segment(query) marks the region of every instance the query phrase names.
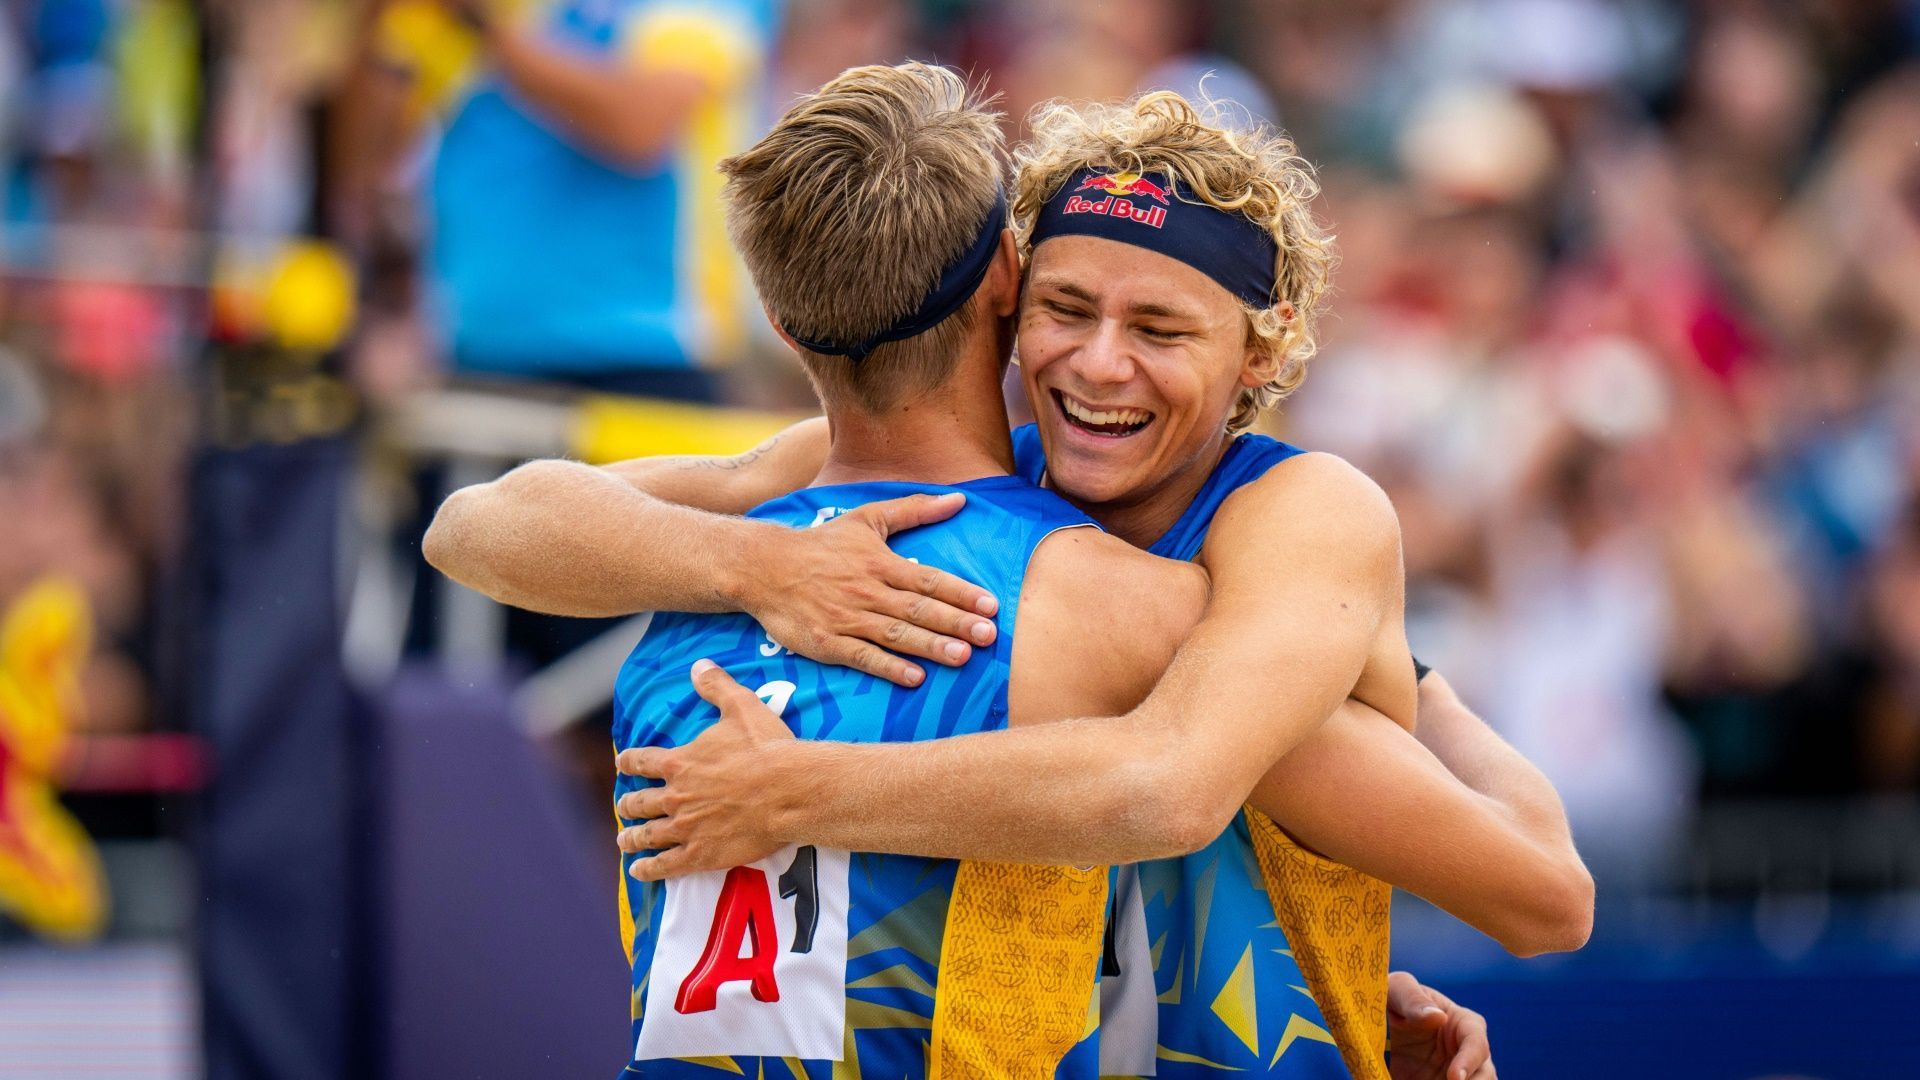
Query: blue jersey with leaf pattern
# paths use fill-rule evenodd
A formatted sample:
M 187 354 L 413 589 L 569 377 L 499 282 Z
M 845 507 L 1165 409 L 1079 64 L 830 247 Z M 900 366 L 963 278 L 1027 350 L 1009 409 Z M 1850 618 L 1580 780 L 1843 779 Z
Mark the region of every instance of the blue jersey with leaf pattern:
M 622 874 L 633 964 L 631 1071 L 647 1077 L 925 1077 L 939 1022 L 955 1023 L 955 1010 L 937 1010 L 947 918 L 959 865 L 954 861 L 789 846 L 748 867 L 640 885 Z M 1092 524 L 1063 501 L 1016 477 L 992 477 L 950 486 L 881 482 L 815 487 L 769 502 L 749 516 L 794 527 L 814 527 L 865 503 L 916 493 L 964 492 L 967 505 L 947 522 L 910 530 L 889 541 L 898 553 L 981 585 L 1000 599 L 998 639 L 958 669 L 927 663 L 925 684 L 909 690 L 846 668 L 824 666 L 790 652 L 746 615 L 658 614 L 617 677 L 614 732 L 617 747 L 684 745 L 718 717 L 692 690 L 687 671 L 695 659 L 710 658 L 768 703 L 801 738 L 860 742 L 913 741 L 1005 728 L 1010 661 L 1023 576 L 1036 545 L 1056 529 Z M 1075 1015 L 1055 1018 L 1054 1031 L 1072 1030 L 1058 1067 L 1038 1075 L 1093 1077 L 1096 1047 L 1086 1035 L 1100 928 L 1099 901 L 1094 901 L 1088 927 L 1065 928 L 1093 940 Z M 621 777 L 615 797 L 644 782 Z M 1006 960 L 968 955 L 974 965 Z
M 1120 868 L 1115 873 L 1108 957 L 1102 978 L 1101 1069 L 1103 1075 L 1183 1080 L 1233 1075 L 1346 1078 L 1349 1074 L 1277 919 L 1258 863 L 1246 815 L 1241 814 L 1219 838 L 1193 855 Z M 1264 436 L 1247 434 L 1237 437 L 1179 520 L 1148 551 L 1167 558 L 1191 560 L 1199 555 L 1216 512 L 1232 493 L 1303 450 Z M 1046 467 L 1036 426 L 1029 424 L 1013 432 L 1017 473 L 1039 483 Z M 1142 968 L 1151 973 L 1150 984 L 1134 976 Z

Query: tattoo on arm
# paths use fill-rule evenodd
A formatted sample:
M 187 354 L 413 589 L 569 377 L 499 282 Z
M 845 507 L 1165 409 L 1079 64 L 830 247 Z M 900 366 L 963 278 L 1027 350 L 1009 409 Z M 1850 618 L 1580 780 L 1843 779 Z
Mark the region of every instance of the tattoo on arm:
M 707 470 L 735 471 L 751 464 L 771 451 L 783 438 L 784 434 L 777 434 L 745 453 L 730 457 L 697 457 L 683 462 L 679 467 L 680 471 Z

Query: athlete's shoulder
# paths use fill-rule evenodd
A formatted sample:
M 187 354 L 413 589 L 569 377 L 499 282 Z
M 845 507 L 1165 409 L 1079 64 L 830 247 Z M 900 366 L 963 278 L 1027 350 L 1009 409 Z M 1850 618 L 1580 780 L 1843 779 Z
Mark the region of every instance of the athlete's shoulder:
M 1311 544 L 1316 547 L 1347 547 L 1356 554 L 1391 552 L 1398 559 L 1400 534 L 1397 516 L 1386 492 L 1366 473 L 1339 456 L 1322 452 L 1296 452 L 1232 492 L 1223 502 L 1205 546 L 1210 559 L 1223 547 L 1251 546 L 1268 551 L 1275 545 Z
M 1132 708 L 1151 688 L 1177 648 L 1205 612 L 1209 583 L 1207 572 L 1195 563 L 1153 556 L 1099 530 L 1086 528 L 1055 531 L 1035 551 L 1021 595 L 1014 672 L 1017 683 L 1025 672 L 1044 671 L 1064 715 L 1085 714 L 1089 709 L 1117 712 Z
M 1054 532 L 1037 547 L 1028 573 L 1062 595 L 1109 596 L 1117 589 L 1145 592 L 1168 587 L 1205 592 L 1206 571 L 1191 563 L 1155 556 L 1097 528 L 1076 528 Z

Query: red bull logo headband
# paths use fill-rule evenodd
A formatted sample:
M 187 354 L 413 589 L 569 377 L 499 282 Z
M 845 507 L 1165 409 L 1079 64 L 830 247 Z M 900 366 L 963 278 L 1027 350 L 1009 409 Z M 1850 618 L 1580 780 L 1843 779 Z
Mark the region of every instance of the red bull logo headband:
M 848 343 L 813 340 L 802 336 L 783 323 L 783 329 L 800 345 L 814 352 L 830 355 L 844 355 L 856 362 L 861 361 L 879 345 L 912 337 L 931 329 L 953 313 L 976 292 L 993 260 L 1007 216 L 1007 203 L 1004 191 L 997 191 L 994 204 L 967 249 L 944 270 L 932 289 L 916 308 L 881 332 L 863 341 Z
M 1220 210 L 1196 200 L 1182 183 L 1167 174 L 1164 184 L 1137 173 L 1090 169 L 1074 174 L 1039 211 L 1032 235 L 1033 247 L 1060 235 L 1088 235 L 1137 246 L 1174 258 L 1201 271 L 1244 302 L 1259 309 L 1273 304 L 1279 248 L 1269 232 L 1243 215 Z

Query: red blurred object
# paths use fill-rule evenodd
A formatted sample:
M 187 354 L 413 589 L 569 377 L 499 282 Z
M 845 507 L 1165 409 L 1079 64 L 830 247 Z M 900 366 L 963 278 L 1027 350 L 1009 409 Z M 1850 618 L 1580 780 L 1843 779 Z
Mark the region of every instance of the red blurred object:
M 106 381 L 128 381 L 158 368 L 169 346 L 166 315 L 160 300 L 149 288 L 119 283 L 94 281 L 64 282 L 53 296 L 60 355 L 73 369 Z
M 194 793 L 204 788 L 211 774 L 211 764 L 204 744 L 195 737 L 179 733 L 112 734 L 75 735 L 59 785 L 65 792 L 90 794 L 157 793 Z

